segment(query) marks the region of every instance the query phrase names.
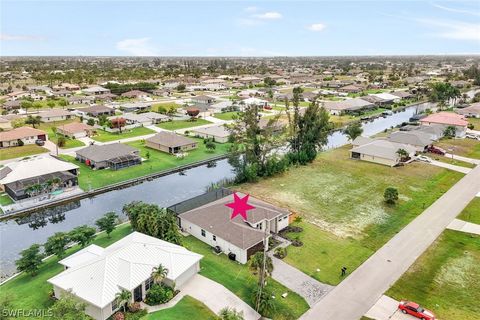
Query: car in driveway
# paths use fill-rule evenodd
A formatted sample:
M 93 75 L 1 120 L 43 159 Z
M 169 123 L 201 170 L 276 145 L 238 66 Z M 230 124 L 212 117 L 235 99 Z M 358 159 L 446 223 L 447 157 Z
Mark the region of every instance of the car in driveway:
M 401 300 L 399 304 L 398 308 L 402 313 L 411 315 L 422 320 L 434 320 L 436 319 L 434 314 L 429 310 L 425 309 L 415 302 Z
M 480 140 L 480 136 L 475 134 L 471 134 L 467 133 L 465 137 L 471 139 Z
M 417 157 L 417 160 L 425 162 L 430 163 L 432 162 L 431 158 L 428 157 L 423 155 L 421 155 Z
M 44 146 L 45 142 L 45 141 L 41 139 L 37 139 L 36 141 L 35 139 L 35 144 L 39 146 Z
M 446 151 L 441 148 L 440 148 L 432 145 L 427 148 L 427 152 L 436 154 L 441 155 L 445 155 Z

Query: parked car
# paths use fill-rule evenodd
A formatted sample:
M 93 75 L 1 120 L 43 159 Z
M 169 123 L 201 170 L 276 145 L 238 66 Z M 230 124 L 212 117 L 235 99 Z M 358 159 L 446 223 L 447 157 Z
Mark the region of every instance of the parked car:
M 417 160 L 429 163 L 432 161 L 431 158 L 428 157 L 423 155 L 421 155 L 417 157 Z
M 266 110 L 272 110 L 273 109 L 272 106 L 269 105 L 265 105 L 263 108 Z
M 428 152 L 441 155 L 445 155 L 446 151 L 438 147 L 432 145 L 427 148 L 427 152 Z
M 480 140 L 480 136 L 473 134 L 466 134 L 466 136 L 464 137 L 471 139 Z
M 37 139 L 36 141 L 35 139 L 35 144 L 39 146 L 44 146 L 45 142 L 45 141 L 41 139 Z
M 401 300 L 399 304 L 398 308 L 402 313 L 411 315 L 417 318 L 424 320 L 434 320 L 436 319 L 434 314 L 430 311 L 425 309 L 418 304 L 414 302 L 409 301 L 405 301 Z

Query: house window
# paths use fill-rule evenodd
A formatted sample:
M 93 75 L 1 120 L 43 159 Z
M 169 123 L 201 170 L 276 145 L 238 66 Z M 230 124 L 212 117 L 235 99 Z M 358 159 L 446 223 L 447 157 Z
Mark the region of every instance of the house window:
M 216 237 L 217 236 L 213 235 L 213 240 L 216 241 Z
M 118 307 L 118 302 L 116 298 L 114 301 L 113 300 L 111 304 L 112 308 L 112 312 L 116 311 L 117 310 L 119 306 Z
M 262 223 L 258 223 L 256 226 L 256 228 L 262 230 Z
M 148 278 L 145 282 L 145 291 L 148 291 L 152 285 L 153 283 L 154 282 L 152 277 Z
M 204 238 L 206 235 L 206 234 L 205 230 L 202 229 L 201 232 L 201 234 Z

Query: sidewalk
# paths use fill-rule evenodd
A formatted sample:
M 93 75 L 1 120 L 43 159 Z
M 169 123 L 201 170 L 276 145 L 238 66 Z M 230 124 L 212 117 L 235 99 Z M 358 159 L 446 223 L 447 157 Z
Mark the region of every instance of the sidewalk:
M 449 229 L 463 232 L 468 233 L 480 235 L 480 225 L 478 224 L 472 223 L 457 219 L 454 219 L 447 227 L 447 229 Z

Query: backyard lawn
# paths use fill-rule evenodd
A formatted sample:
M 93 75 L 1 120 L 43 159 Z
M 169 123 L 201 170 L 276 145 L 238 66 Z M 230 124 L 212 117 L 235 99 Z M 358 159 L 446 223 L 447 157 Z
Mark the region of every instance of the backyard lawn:
M 144 127 L 138 127 L 133 129 L 124 131 L 120 134 L 121 133 L 113 133 L 101 130 L 97 130 L 97 135 L 96 135 L 91 139 L 101 142 L 107 142 L 112 141 L 129 138 L 141 136 L 155 133 L 155 131 L 151 129 Z
M 323 254 L 308 254 L 309 250 L 315 250 L 314 245 L 309 243 L 304 247 L 293 249 L 299 251 L 306 250 L 305 257 L 311 257 L 306 260 L 289 257 L 291 263 L 308 274 L 314 275 L 319 280 L 334 284 L 339 282 L 338 273 L 343 264 L 351 271 L 368 256 L 369 252 L 375 251 L 437 199 L 462 177 L 460 173 L 420 163 L 412 163 L 403 167 L 393 168 L 372 163 L 350 160 L 347 146 L 341 148 L 321 153 L 312 164 L 291 169 L 284 174 L 255 183 L 235 186 L 240 190 L 300 214 L 305 220 L 315 225 L 326 234 L 314 232 L 311 236 L 307 227 L 304 237 L 318 237 L 314 241 L 324 242 L 326 246 L 337 242 L 344 247 L 337 254 L 336 260 L 323 258 Z M 384 203 L 383 196 L 385 187 L 395 186 L 399 192 L 399 201 L 395 206 L 389 206 Z M 317 267 L 322 270 L 319 274 L 314 273 Z M 359 255 L 352 258 L 352 251 Z
M 478 224 L 480 224 L 480 197 L 475 197 L 467 206 L 461 213 L 458 217 L 458 219 Z
M 236 117 L 239 113 L 240 112 L 232 111 L 234 112 L 229 112 L 217 113 L 213 116 L 216 118 L 227 121 L 232 120 L 233 120 L 234 115 Z
M 0 205 L 8 205 L 13 203 L 13 201 L 10 196 L 6 193 L 2 193 L 1 195 L 0 193 Z
M 453 153 L 457 155 L 468 157 L 476 159 L 480 159 L 480 141 L 472 139 L 441 139 L 436 145 L 444 149 L 449 153 L 452 153 L 449 149 L 453 148 Z
M 213 320 L 218 318 L 208 307 L 201 302 L 187 295 L 186 295 L 174 306 L 170 308 L 151 313 L 141 319 L 145 320 L 202 320 Z
M 64 270 L 63 266 L 58 263 L 58 258 L 52 257 L 44 262 L 36 276 L 32 277 L 24 273 L 4 284 L 0 288 L 0 297 L 9 296 L 12 303 L 11 309 L 18 309 L 27 310 L 48 308 L 54 303 L 49 297 L 49 292 L 52 287 L 47 280 Z M 122 238 L 132 232 L 132 230 L 129 224 L 124 224 L 117 227 L 111 234 L 111 239 L 104 233 L 99 234 L 95 239 L 93 243 L 102 247 L 105 247 Z M 67 255 L 72 254 L 80 249 L 79 245 L 67 250 Z M 14 318 L 18 320 L 23 318 Z
M 166 130 L 177 130 L 187 128 L 200 126 L 213 123 L 209 121 L 204 119 L 196 119 L 195 121 L 185 120 L 177 120 L 166 122 L 161 123 L 157 125 L 159 127 Z
M 147 159 L 147 151 L 151 157 L 140 165 L 138 165 L 116 171 L 108 169 L 100 170 L 93 170 L 84 164 L 77 161 L 73 157 L 65 155 L 61 155 L 61 157 L 79 166 L 80 167 L 79 184 L 83 190 L 89 190 L 99 188 L 111 184 L 139 177 L 156 172 L 199 161 L 223 154 L 227 153 L 230 147 L 229 143 L 221 144 L 216 144 L 216 149 L 212 152 L 207 150 L 202 139 L 190 138 L 198 141 L 198 148 L 194 150 L 188 151 L 188 155 L 182 159 L 172 155 L 153 149 L 145 147 L 145 142 L 142 140 L 126 143 L 129 145 L 139 149 L 142 158 Z
M 231 291 L 251 306 L 254 307 L 253 303 L 252 294 L 254 289 L 257 285 L 257 277 L 252 274 L 247 266 L 229 260 L 225 254 L 217 255 L 213 253 L 211 247 L 192 236 L 188 236 L 183 239 L 183 246 L 204 256 L 201 262 L 201 269 L 200 274 L 221 284 Z M 274 319 L 296 319 L 308 309 L 308 305 L 305 300 L 279 283 L 272 279 L 268 279 L 267 286 L 275 296 L 275 314 L 270 316 Z M 288 291 L 288 296 L 282 299 L 281 295 Z
M 449 230 L 445 230 L 437 240 L 393 286 L 386 294 L 398 300 L 403 299 L 412 300 L 433 311 L 439 319 L 458 320 L 468 320 L 480 319 L 480 267 L 480 236 Z
M 16 158 L 20 158 L 30 156 L 37 154 L 49 152 L 49 150 L 43 147 L 38 146 L 34 144 L 29 144 L 31 145 L 26 145 L 22 146 L 6 148 L 0 149 L 0 160 L 4 160 Z
M 57 128 L 63 125 L 75 122 L 81 121 L 77 118 L 69 120 L 44 123 L 41 123 L 38 128 L 47 132 L 48 136 L 48 140 L 52 141 L 55 144 L 57 144 L 58 138 L 60 135 L 53 132 L 52 128 L 55 127 Z M 84 143 L 82 141 L 74 139 L 66 138 L 66 142 L 64 147 L 61 148 L 65 149 L 79 147 L 84 146 Z

